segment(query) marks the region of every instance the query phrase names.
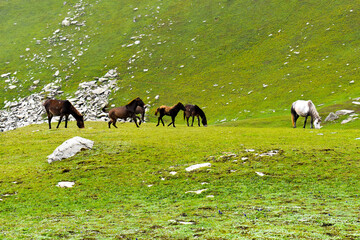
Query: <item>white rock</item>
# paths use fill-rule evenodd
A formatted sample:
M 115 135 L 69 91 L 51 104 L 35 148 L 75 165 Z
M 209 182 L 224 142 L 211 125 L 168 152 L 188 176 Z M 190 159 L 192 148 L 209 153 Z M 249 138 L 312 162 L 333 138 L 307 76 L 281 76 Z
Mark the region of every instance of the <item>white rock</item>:
M 211 167 L 211 163 L 201 163 L 203 164 L 199 164 L 193 165 L 185 169 L 185 170 L 189 172 L 190 171 L 192 171 L 200 168 L 207 167 Z
M 80 137 L 77 136 L 66 141 L 58 147 L 56 148 L 52 154 L 48 156 L 48 162 L 51 163 L 55 161 L 59 161 L 73 156 L 77 153 L 83 149 L 90 149 L 93 147 L 94 141 L 93 141 Z
M 354 113 L 354 110 L 339 110 L 338 112 L 337 110 L 335 114 L 339 116 L 341 115 L 345 115 L 349 114 Z
M 354 101 L 353 100 L 352 104 L 359 105 L 360 105 L 360 102 Z
M 191 193 L 200 194 L 205 191 L 207 191 L 207 189 L 200 189 L 202 190 L 190 191 L 184 192 L 187 193 Z
M 168 174 L 175 175 L 178 173 L 174 171 L 173 171 Z
M 261 176 L 265 176 L 265 174 L 261 172 L 254 172 L 258 175 Z
M 56 186 L 64 188 L 65 187 L 70 188 L 74 186 L 75 184 L 75 182 L 59 182 Z
M 62 26 L 70 26 L 71 22 L 66 18 L 62 21 Z

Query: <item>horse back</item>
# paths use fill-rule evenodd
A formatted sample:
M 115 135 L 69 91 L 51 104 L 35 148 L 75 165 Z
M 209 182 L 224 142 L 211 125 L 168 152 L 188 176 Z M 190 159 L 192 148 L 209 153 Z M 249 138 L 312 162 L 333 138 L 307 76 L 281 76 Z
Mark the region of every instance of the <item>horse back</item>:
M 121 106 L 123 107 L 118 107 L 114 108 L 109 111 L 109 117 L 113 119 L 118 118 L 126 118 L 131 116 L 130 112 L 129 112 L 125 106 Z

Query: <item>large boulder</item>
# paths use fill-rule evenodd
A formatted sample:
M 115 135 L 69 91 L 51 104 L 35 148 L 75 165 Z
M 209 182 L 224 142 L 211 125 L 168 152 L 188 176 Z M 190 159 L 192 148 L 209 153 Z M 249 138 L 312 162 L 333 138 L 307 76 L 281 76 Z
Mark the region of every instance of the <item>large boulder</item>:
M 325 122 L 329 121 L 333 121 L 339 118 L 340 117 L 336 114 L 332 112 L 331 111 L 327 117 L 326 116 Z
M 52 154 L 48 156 L 48 162 L 51 163 L 55 161 L 59 161 L 73 156 L 77 153 L 83 149 L 92 149 L 94 142 L 90 140 L 83 138 L 77 136 L 66 141 L 58 147 L 56 148 Z

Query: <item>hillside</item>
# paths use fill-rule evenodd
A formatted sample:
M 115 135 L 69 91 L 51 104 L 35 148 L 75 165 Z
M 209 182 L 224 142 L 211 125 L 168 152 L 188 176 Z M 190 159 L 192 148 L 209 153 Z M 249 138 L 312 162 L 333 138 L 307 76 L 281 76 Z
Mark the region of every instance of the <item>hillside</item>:
M 0 13 L 2 17 L 0 32 L 0 107 L 4 106 L 6 100 L 11 101 L 40 91 L 47 84 L 53 82 L 61 87 L 62 95 L 56 96 L 63 99 L 73 97 L 80 83 L 104 76 L 109 70 L 117 70 L 117 87 L 112 91 L 109 103 L 121 105 L 138 95 L 151 106 L 150 113 L 160 104 L 172 105 L 179 101 L 198 104 L 208 113 L 210 123 L 259 117 L 288 116 L 291 103 L 298 99 L 311 99 L 321 109 L 343 104 L 355 97 L 359 97 L 360 87 L 358 78 L 360 33 L 357 24 L 360 20 L 359 8 L 356 4 L 343 1 L 262 1 L 159 1 L 60 1 L 26 1 L 15 0 L 0 2 Z

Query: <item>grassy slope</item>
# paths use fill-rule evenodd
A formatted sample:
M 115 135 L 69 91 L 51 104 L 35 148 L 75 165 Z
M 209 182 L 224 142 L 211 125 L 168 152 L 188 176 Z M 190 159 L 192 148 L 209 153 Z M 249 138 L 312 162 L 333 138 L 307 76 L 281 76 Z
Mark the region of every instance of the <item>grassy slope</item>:
M 360 134 L 359 130 L 323 130 L 317 131 L 286 128 L 240 128 L 228 127 L 188 128 L 179 123 L 177 128 L 157 127 L 150 123 L 137 128 L 130 123 L 119 124 L 119 129 L 108 129 L 105 123 L 87 123 L 86 129 L 78 130 L 73 121 L 68 128 L 48 130 L 46 124 L 30 126 L 1 134 L 0 153 L 1 185 L 0 200 L 0 238 L 11 239 L 31 238 L 56 239 L 68 238 L 75 239 L 112 239 L 117 238 L 136 239 L 190 239 L 197 236 L 203 239 L 247 239 L 251 238 L 274 239 L 355 239 L 359 237 L 359 180 L 358 176 L 359 162 L 357 138 Z M 93 150 L 84 151 L 69 159 L 49 165 L 45 159 L 60 143 L 74 136 L 81 136 L 96 141 Z M 189 173 L 185 171 L 186 166 L 209 161 L 213 166 Z M 76 181 L 73 189 L 62 189 L 55 186 L 60 181 Z M 271 157 L 259 157 L 254 154 L 276 149 L 281 151 L 278 155 Z M 194 221 L 196 225 L 185 225 L 169 222 L 169 220 Z M 201 189 L 208 189 L 199 195 L 184 192 Z M 235 153 L 238 157 L 220 158 L 229 153 Z M 263 172 L 266 176 L 260 177 L 255 172 Z M 176 171 L 177 175 L 171 175 L 170 171 Z M 255 149 L 253 153 L 244 150 Z
M 15 1 L 3 2 L 0 10 L 6 21 L 1 30 L 1 53 L 0 68 L 2 73 L 17 71 L 17 77 L 24 87 L 21 94 L 28 94 L 27 88 L 33 80 L 40 79 L 42 84 L 52 81 L 55 70 L 60 69 L 62 80 L 67 75 L 72 77 L 62 84 L 63 90 L 69 95 L 76 89 L 77 83 L 104 75 L 109 69 L 116 68 L 121 73 L 118 85 L 123 88 L 113 94 L 112 103 L 119 105 L 138 95 L 155 107 L 162 104 L 172 105 L 178 101 L 194 103 L 204 107 L 211 117 L 210 122 L 214 123 L 224 119 L 240 119 L 288 114 L 289 105 L 296 99 L 311 99 L 317 104 L 322 104 L 326 107 L 342 103 L 358 95 L 359 89 L 357 78 L 359 53 L 357 49 L 359 38 L 357 6 L 345 2 L 311 1 L 273 1 L 191 1 L 143 1 L 139 2 L 117 1 L 89 1 L 85 8 L 85 14 L 77 20 L 86 21 L 86 26 L 79 31 L 73 26 L 65 28 L 58 24 L 71 12 L 76 1 L 70 1 L 64 6 L 59 1 L 34 2 L 30 1 L 20 4 Z M 45 40 L 36 46 L 34 38 L 50 37 L 57 28 L 71 40 L 52 47 Z M 52 49 L 51 56 L 45 63 L 30 62 L 33 53 L 47 55 L 48 49 Z M 1 99 L 11 99 L 18 94 L 18 90 L 1 90 Z M 141 44 L 125 47 L 136 41 L 131 37 L 137 37 Z M 17 25 L 13 27 L 14 15 L 19 15 L 16 19 Z M 25 52 L 25 47 L 31 47 L 31 52 Z M 71 65 L 73 55 L 78 60 Z M 153 99 L 159 94 L 160 100 Z M 77 56 L 82 50 L 83 56 Z M 136 60 L 129 64 L 130 59 Z M 263 84 L 269 85 L 266 89 Z

